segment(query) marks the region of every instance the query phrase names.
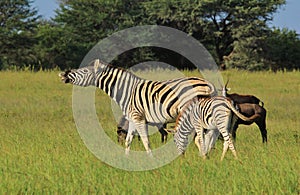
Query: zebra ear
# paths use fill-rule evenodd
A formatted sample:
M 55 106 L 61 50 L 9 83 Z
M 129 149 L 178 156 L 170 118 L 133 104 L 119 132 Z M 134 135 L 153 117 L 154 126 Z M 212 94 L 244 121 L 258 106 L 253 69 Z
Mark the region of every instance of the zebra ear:
M 99 68 L 100 64 L 99 59 L 97 59 L 92 62 L 94 67 L 94 71 L 97 72 Z
M 95 73 L 98 72 L 100 71 L 98 70 L 104 69 L 106 65 L 102 63 L 101 62 L 99 59 L 97 59 L 93 61 L 94 69 Z

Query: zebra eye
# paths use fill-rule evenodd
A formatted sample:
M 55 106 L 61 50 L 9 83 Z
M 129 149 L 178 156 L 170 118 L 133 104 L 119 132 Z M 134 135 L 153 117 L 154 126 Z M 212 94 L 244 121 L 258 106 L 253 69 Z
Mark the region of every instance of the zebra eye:
M 89 72 L 88 69 L 83 69 L 83 70 L 84 73 L 88 73 Z

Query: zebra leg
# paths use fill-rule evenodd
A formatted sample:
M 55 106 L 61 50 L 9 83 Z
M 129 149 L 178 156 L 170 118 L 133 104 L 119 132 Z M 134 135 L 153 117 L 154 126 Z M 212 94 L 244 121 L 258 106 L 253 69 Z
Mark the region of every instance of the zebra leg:
M 223 152 L 222 151 L 221 161 L 223 160 L 226 153 L 228 149 L 229 148 L 232 152 L 236 160 L 237 158 L 237 156 L 235 148 L 233 143 L 231 139 L 229 133 L 230 128 L 231 130 L 231 123 L 232 113 L 225 108 L 223 111 L 220 110 L 218 117 L 216 121 L 218 130 L 219 130 L 222 135 L 224 139 Z
M 148 136 L 148 128 L 145 124 L 145 121 L 140 121 L 137 123 L 135 123 L 136 127 L 136 129 L 138 132 L 140 136 L 147 153 L 150 156 L 152 156 L 152 152 L 150 148 L 150 144 Z
M 125 144 L 125 154 L 128 155 L 130 150 L 130 146 L 132 142 L 134 135 L 135 130 L 135 126 L 134 122 L 130 121 L 129 122 L 128 132 L 127 134 Z
M 228 145 L 227 141 L 224 141 L 223 146 L 223 150 L 221 158 L 221 160 L 222 162 L 228 149 Z
M 207 136 L 205 134 L 205 138 L 207 138 L 208 140 L 204 142 L 208 142 L 206 143 L 207 147 L 206 145 L 207 153 L 209 153 L 212 149 L 213 148 L 214 148 L 216 141 L 220 133 L 218 130 L 211 130 L 207 133 L 211 134 Z M 209 137 L 210 139 L 208 139 Z
M 237 156 L 235 148 L 233 143 L 228 133 L 226 132 L 224 133 L 222 133 L 223 138 L 224 136 L 223 152 L 222 151 L 221 161 L 223 160 L 226 153 L 228 149 L 228 146 L 229 148 L 232 152 L 236 160 L 237 158 Z
M 205 145 L 204 133 L 204 129 L 202 127 L 198 126 L 197 128 L 196 126 L 196 131 L 197 135 L 195 139 L 195 143 L 198 147 L 199 151 L 199 154 L 204 158 L 202 159 L 206 159 L 207 155 L 207 151 Z
M 197 133 L 196 135 L 195 138 L 194 142 L 195 140 L 195 145 L 196 145 L 199 151 L 199 155 L 201 155 L 201 151 L 200 140 L 200 134 L 199 137 Z

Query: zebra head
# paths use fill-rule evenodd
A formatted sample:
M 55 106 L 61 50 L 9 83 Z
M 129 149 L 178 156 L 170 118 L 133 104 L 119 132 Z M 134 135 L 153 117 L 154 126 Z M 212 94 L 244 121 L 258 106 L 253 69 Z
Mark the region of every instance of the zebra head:
M 82 86 L 84 87 L 88 86 L 95 85 L 96 76 L 96 72 L 97 73 L 103 69 L 105 65 L 99 62 L 101 61 L 97 60 L 93 60 L 89 65 L 82 68 L 70 70 L 68 70 L 59 74 L 59 76 L 64 83 L 70 83 L 76 85 Z

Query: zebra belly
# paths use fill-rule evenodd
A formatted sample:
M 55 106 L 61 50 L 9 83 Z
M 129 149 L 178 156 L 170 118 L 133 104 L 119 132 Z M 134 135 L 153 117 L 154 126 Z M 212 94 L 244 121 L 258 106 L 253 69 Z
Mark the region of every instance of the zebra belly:
M 153 114 L 146 113 L 145 116 L 146 114 L 145 118 L 148 123 L 156 123 L 160 124 L 165 123 L 171 123 L 176 121 L 176 117 L 177 115 L 174 117 L 170 117 L 166 115 L 164 115 L 160 113 L 156 112 L 155 114 L 151 113 Z

